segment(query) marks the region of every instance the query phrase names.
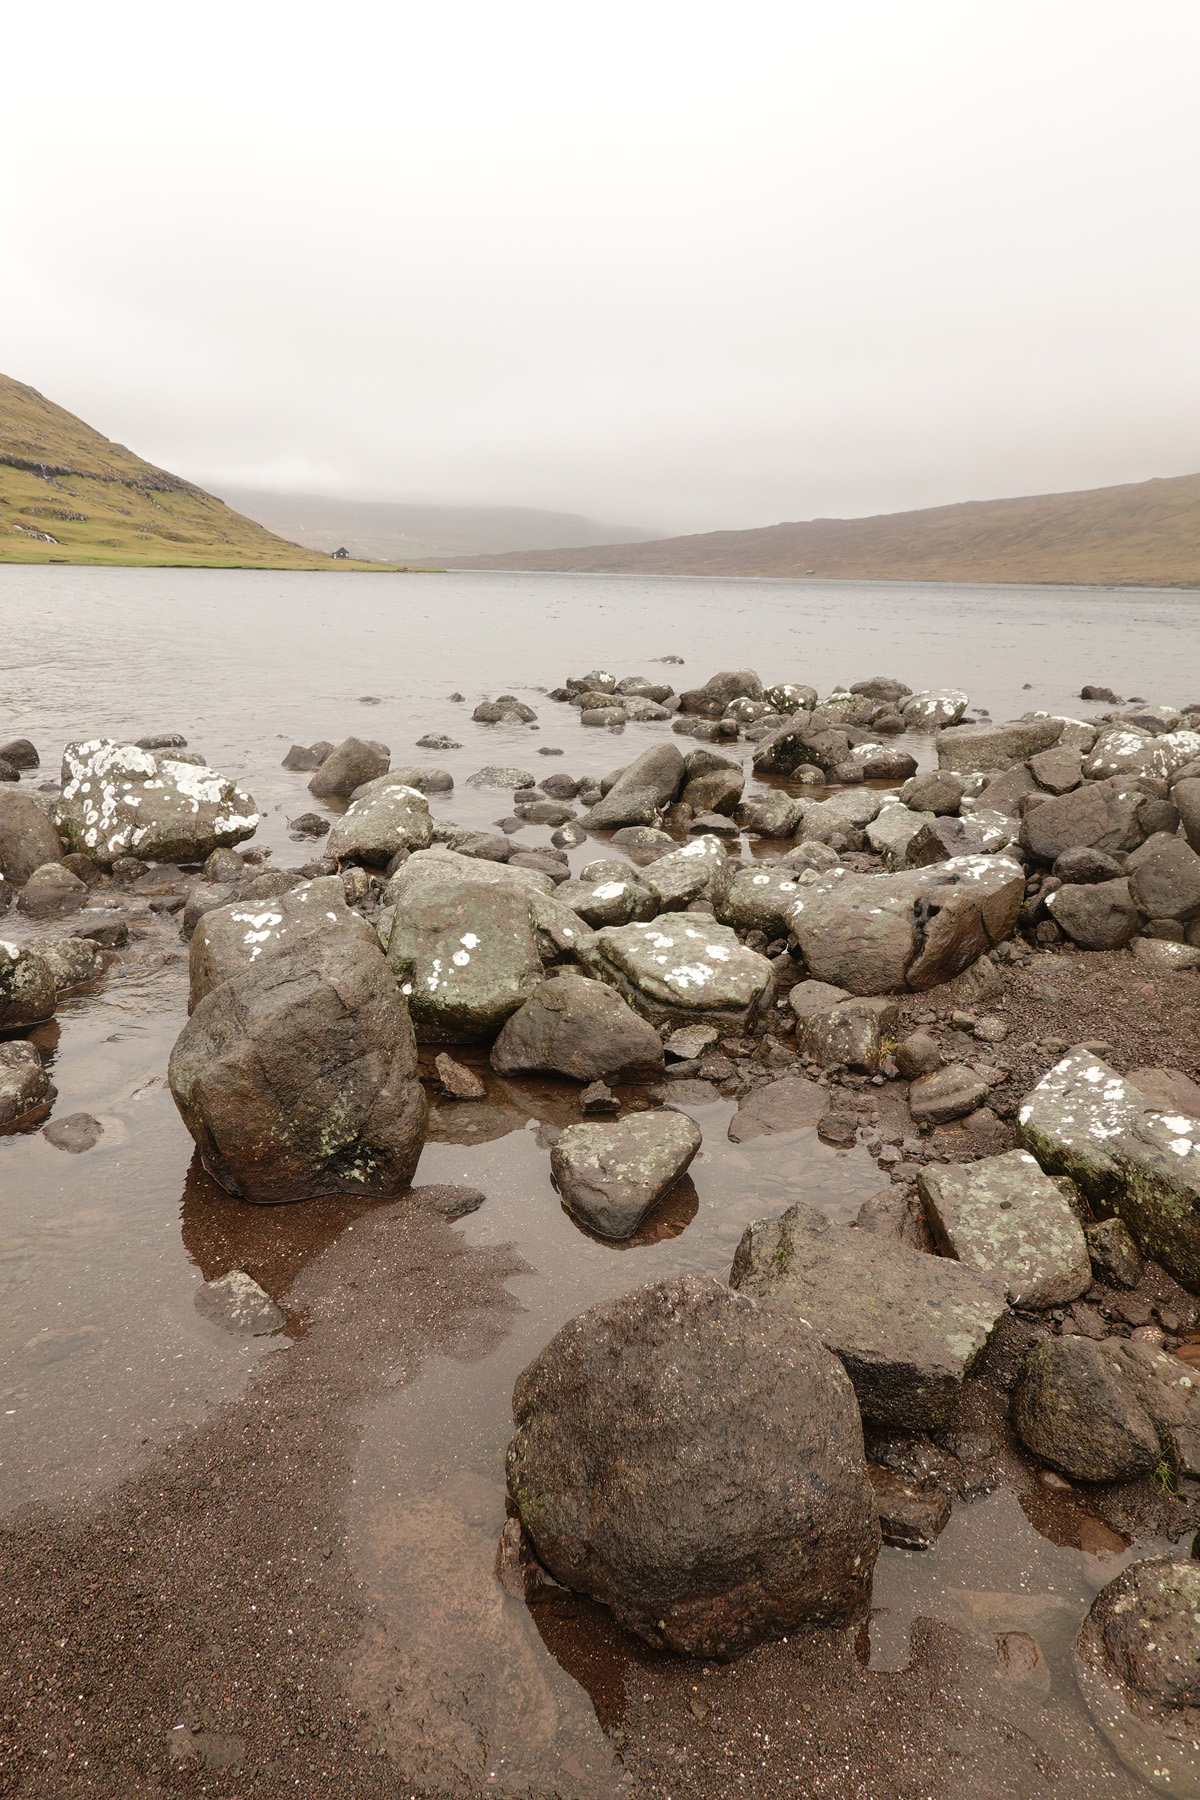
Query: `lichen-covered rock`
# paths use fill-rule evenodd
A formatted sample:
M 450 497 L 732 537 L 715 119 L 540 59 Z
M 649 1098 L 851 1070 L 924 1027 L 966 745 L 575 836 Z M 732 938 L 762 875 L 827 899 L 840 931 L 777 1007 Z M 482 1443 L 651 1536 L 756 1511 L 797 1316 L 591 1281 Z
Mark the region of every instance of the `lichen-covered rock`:
M 572 879 L 561 884 L 556 895 L 561 903 L 571 908 L 590 928 L 626 924 L 632 919 L 651 919 L 659 911 L 657 898 L 627 865 L 623 874 L 607 874 L 599 879 Z
M 1069 1175 L 1098 1211 L 1119 1214 L 1143 1252 L 1161 1263 L 1184 1287 L 1200 1292 L 1200 1121 L 1151 1101 L 1126 1078 L 1085 1049 L 1074 1049 L 1056 1065 L 1024 1100 L 1018 1112 L 1017 1138 L 1049 1173 Z
M 58 833 L 47 814 L 29 795 L 14 788 L 0 788 L 0 883 L 21 886 L 37 868 L 60 859 L 64 851 Z M 0 897 L 0 910 L 6 902 Z
M 328 837 L 325 853 L 339 861 L 384 868 L 400 850 L 424 850 L 431 844 L 433 828 L 427 797 L 408 785 L 371 783 L 366 792 L 352 802 L 344 815 L 334 823 Z
M 956 725 L 967 709 L 970 698 L 960 690 L 927 690 L 916 693 L 905 699 L 900 710 L 907 729 L 917 732 L 938 731 Z
M 189 988 L 192 1007 L 222 982 L 244 971 L 280 947 L 315 932 L 343 931 L 371 946 L 376 938 L 367 921 L 347 907 L 341 880 L 335 875 L 304 882 L 281 895 L 261 900 L 240 898 L 202 914 L 193 933 L 189 954 Z
M 704 894 L 727 862 L 727 851 L 716 836 L 705 834 L 696 837 L 679 849 L 657 859 L 645 871 L 642 879 L 657 901 L 661 912 L 681 911 L 693 900 Z
M 513 1404 L 515 1432 L 507 1457 L 509 1491 L 542 1562 L 560 1582 L 610 1605 L 618 1620 L 656 1646 L 691 1655 L 725 1657 L 801 1624 L 845 1624 L 863 1616 L 880 1539 L 853 1393 L 840 1365 L 800 1322 L 703 1278 L 684 1275 L 599 1305 L 566 1325 L 517 1381 Z
M 753 864 L 738 871 L 716 910 L 722 922 L 744 931 L 760 929 L 769 940 L 787 935 L 789 911 L 801 891 L 796 879 L 798 871 L 783 863 L 771 864 Z
M 1200 1562 L 1188 1557 L 1169 1556 L 1137 1560 L 1099 1590 L 1075 1642 L 1075 1671 L 1078 1684 L 1093 1720 L 1127 1768 L 1153 1791 L 1185 1800 L 1200 1798 L 1200 1732 L 1196 1728 L 1200 1704 Z
M 0 1132 L 10 1132 L 34 1123 L 48 1113 L 57 1094 L 33 1046 L 21 1040 L 0 1042 Z
M 415 900 L 449 892 L 456 883 L 503 885 L 550 895 L 556 886 L 552 878 L 541 871 L 467 854 L 435 844 L 427 850 L 413 853 L 392 876 L 386 890 L 386 900 L 389 905 L 402 906 Z
M 566 1205 L 589 1229 L 604 1237 L 619 1240 L 633 1236 L 656 1203 L 665 1196 L 688 1169 L 702 1141 L 701 1129 L 686 1115 L 663 1110 L 642 1112 L 620 1121 L 586 1122 L 565 1128 L 551 1149 L 551 1172 Z
M 781 790 L 772 790 L 764 794 L 754 794 L 740 804 L 734 816 L 736 821 L 745 831 L 769 838 L 789 838 L 794 834 L 803 816 L 804 806 L 801 801 Z
M 96 980 L 103 973 L 104 955 L 100 945 L 85 937 L 69 937 L 60 939 L 38 939 L 36 952 L 49 968 L 57 994 Z
M 841 1064 L 852 1070 L 872 1074 L 878 1072 L 884 1055 L 883 1045 L 885 1036 L 893 1035 L 898 1025 L 898 1010 L 895 1002 L 886 998 L 855 997 L 836 1000 L 827 1010 L 811 1010 L 797 1014 L 796 1043 L 801 1053 L 813 1058 L 825 1067 Z M 820 985 L 811 982 L 802 985 L 809 987 Z
M 389 963 L 409 1004 L 418 1040 L 423 1043 L 466 1043 L 492 1041 L 510 1016 L 528 1000 L 543 979 L 544 971 L 532 908 L 534 895 L 510 884 L 455 882 L 398 902 L 387 949 Z
M 167 1071 L 173 1097 L 210 1173 L 230 1192 L 258 1203 L 278 1203 L 335 1193 L 389 1199 L 409 1187 L 423 1141 L 425 1097 L 417 1076 L 416 1047 L 408 1011 L 380 949 L 345 930 L 310 933 L 275 950 L 245 972 L 224 981 L 198 1003 L 172 1051 Z
M 1012 1421 L 1022 1441 L 1038 1459 L 1074 1479 L 1098 1482 L 1132 1479 L 1153 1472 L 1162 1456 L 1158 1433 L 1140 1400 L 1136 1385 L 1128 1377 L 1116 1344 L 1098 1344 L 1077 1335 L 1038 1343 L 1028 1358 L 1013 1397 Z
M 635 1013 L 611 987 L 570 971 L 543 982 L 503 1026 L 489 1057 L 498 1074 L 539 1073 L 559 1074 L 585 1083 L 599 1080 L 643 1083 L 663 1074 L 663 1044 L 653 1026 Z
M 742 1032 L 770 1000 L 776 982 L 770 961 L 743 946 L 732 930 L 698 912 L 599 930 L 580 947 L 579 959 L 588 973 L 616 988 L 633 1008 L 654 1024 L 712 1022 L 732 1032 Z
M 1098 781 L 1117 775 L 1133 779 L 1142 776 L 1165 780 L 1200 756 L 1200 733 L 1188 729 L 1154 736 L 1130 726 L 1118 726 L 1102 735 L 1084 762 L 1083 773 L 1090 781 Z
M 731 701 L 742 696 L 755 700 L 763 699 L 763 688 L 760 678 L 752 669 L 718 672 L 699 688 L 683 691 L 680 695 L 681 712 L 719 720 Z
M 0 939 L 0 1032 L 20 1029 L 43 1021 L 53 1016 L 56 1006 L 56 989 L 53 975 L 46 961 L 32 948 Z
M 96 739 L 67 745 L 63 755 L 61 795 L 55 807 L 55 823 L 71 852 L 87 854 L 103 868 L 110 868 L 118 858 L 131 855 L 148 862 L 201 862 L 220 846 L 230 846 L 253 835 L 259 821 L 253 798 L 228 778 L 207 767 L 173 760 L 169 752 L 158 754 L 110 740 Z
M 1093 1279 L 1084 1232 L 1061 1189 L 1043 1173 L 1028 1152 L 1013 1151 L 967 1164 L 930 1165 L 919 1171 L 918 1187 L 936 1241 L 944 1252 L 970 1267 L 1003 1280 L 1010 1303 L 1027 1308 L 1043 1308 L 1066 1305 L 1087 1291 Z
M 933 824 L 936 815 L 931 811 L 916 811 L 903 804 L 890 804 L 884 806 L 875 819 L 866 826 L 866 837 L 871 850 L 883 857 L 890 868 L 901 869 L 907 866 L 909 847 L 925 826 Z
M 1009 721 L 998 725 L 961 726 L 941 733 L 938 740 L 938 762 L 940 768 L 966 775 L 974 773 L 1006 770 L 1059 742 L 1063 734 L 1064 722 L 1061 718 L 1036 717 Z
M 732 1264 L 730 1285 L 804 1320 L 842 1360 L 853 1382 L 864 1417 L 908 1430 L 926 1430 L 944 1424 L 964 1380 L 1006 1308 L 999 1286 L 962 1265 L 905 1248 L 891 1240 L 838 1227 L 810 1206 L 796 1205 L 777 1218 L 759 1220 L 746 1229 Z
M 789 923 L 813 975 L 859 995 L 931 988 L 958 975 L 994 945 L 1011 934 L 1024 898 L 1024 871 L 1004 857 L 960 857 L 922 870 L 885 875 L 855 875 L 840 866 L 806 889 L 790 911 Z

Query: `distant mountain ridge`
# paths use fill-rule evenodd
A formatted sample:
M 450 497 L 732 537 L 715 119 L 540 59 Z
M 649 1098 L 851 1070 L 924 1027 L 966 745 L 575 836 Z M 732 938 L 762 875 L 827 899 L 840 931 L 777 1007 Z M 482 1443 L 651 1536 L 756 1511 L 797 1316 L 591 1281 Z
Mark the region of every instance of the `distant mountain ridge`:
M 1200 587 L 1200 473 L 1076 492 L 977 502 L 855 519 L 816 519 L 738 531 L 721 531 L 628 544 L 459 558 L 447 566 L 557 571 L 932 581 Z
M 47 399 L 33 388 L 0 374 L 0 562 L 323 569 L 362 566 L 322 556 L 276 536 L 194 484 L 149 463 Z

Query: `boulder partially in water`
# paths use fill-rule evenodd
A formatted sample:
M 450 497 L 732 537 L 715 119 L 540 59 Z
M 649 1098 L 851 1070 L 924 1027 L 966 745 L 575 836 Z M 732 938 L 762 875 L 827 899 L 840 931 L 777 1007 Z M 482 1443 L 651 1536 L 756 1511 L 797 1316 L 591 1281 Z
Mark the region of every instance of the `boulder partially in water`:
M 339 862 L 364 865 L 370 868 L 385 868 L 399 851 L 425 850 L 432 843 L 433 827 L 425 794 L 409 786 L 384 779 L 369 783 L 333 826 L 328 836 L 325 853 Z
M 21 1040 L 0 1043 L 0 1132 L 12 1131 L 34 1123 L 48 1113 L 57 1094 L 33 1046 Z
M 66 746 L 62 766 L 62 792 L 55 809 L 55 823 L 72 852 L 87 854 L 105 869 L 122 857 L 135 856 L 145 862 L 200 862 L 220 846 L 231 846 L 253 835 L 259 820 L 253 798 L 230 779 L 205 766 L 173 760 L 169 752 L 157 753 L 109 740 L 95 739 Z
M 1075 1678 L 1093 1719 L 1127 1768 L 1156 1792 L 1187 1800 L 1200 1797 L 1200 1737 L 1195 1724 L 1200 1704 L 1200 1562 L 1180 1555 L 1138 1560 L 1105 1585 L 1095 1597 L 1075 1644 Z
M 349 736 L 323 759 L 308 783 L 309 790 L 316 798 L 347 798 L 360 786 L 385 774 L 389 768 L 390 754 L 387 746 Z
M 426 1043 L 491 1042 L 511 1015 L 529 999 L 543 978 L 544 970 L 532 903 L 538 896 L 512 883 L 452 880 L 398 900 L 388 942 L 388 961 L 409 1003 L 419 1042 Z M 491 869 L 506 870 L 506 865 L 483 865 Z
M 48 863 L 57 862 L 64 852 L 58 833 L 46 812 L 28 794 L 6 787 L 0 789 L 0 881 L 18 886 L 24 884 L 36 869 Z
M 656 1203 L 668 1193 L 689 1167 L 702 1141 L 701 1131 L 689 1117 L 665 1110 L 642 1112 L 620 1121 L 580 1123 L 564 1129 L 551 1150 L 552 1175 L 567 1206 L 585 1225 L 603 1237 L 620 1240 L 634 1235 Z
M 880 1539 L 853 1392 L 838 1362 L 798 1320 L 759 1305 L 707 1278 L 682 1276 L 598 1305 L 566 1325 L 517 1380 L 513 1403 L 515 1430 L 507 1455 L 508 1488 L 543 1565 L 564 1585 L 592 1595 L 652 1645 L 695 1656 L 728 1657 L 801 1624 L 844 1625 L 864 1615 Z
M 741 1033 L 768 1003 L 775 990 L 775 974 L 769 960 L 744 946 L 733 931 L 701 913 L 687 913 L 619 927 L 607 927 L 590 935 L 579 947 L 579 959 L 588 974 L 615 987 L 631 1006 L 656 1026 L 666 1023 L 710 1023 Z M 657 863 L 646 873 L 650 878 L 662 864 Z
M 282 894 L 262 899 L 243 897 L 205 912 L 198 921 L 191 940 L 189 959 L 190 1000 L 193 1007 L 222 982 L 245 971 L 281 947 L 313 933 L 342 931 L 372 946 L 377 941 L 369 923 L 346 905 L 344 888 L 338 876 L 326 876 L 307 881 Z
M 34 948 L 0 940 L 0 1031 L 14 1030 L 40 1023 L 53 1015 L 56 1007 L 56 986 L 51 968 Z
M 280 1203 L 336 1193 L 388 1199 L 408 1188 L 422 1147 L 426 1102 L 417 1074 L 416 1045 L 407 1008 L 380 949 L 346 930 L 316 931 L 278 947 L 250 968 L 223 981 L 199 1002 L 171 1052 L 168 1071 L 172 1095 L 209 1171 L 230 1192 L 257 1203 Z

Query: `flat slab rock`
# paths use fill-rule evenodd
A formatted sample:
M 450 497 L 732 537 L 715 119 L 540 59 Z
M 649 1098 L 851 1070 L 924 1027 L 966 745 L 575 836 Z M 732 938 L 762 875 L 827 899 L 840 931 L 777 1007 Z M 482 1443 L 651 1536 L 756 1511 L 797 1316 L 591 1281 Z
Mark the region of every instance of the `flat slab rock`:
M 1032 1154 L 1016 1150 L 965 1164 L 930 1165 L 921 1170 L 916 1181 L 936 1241 L 943 1252 L 970 1267 L 1003 1280 L 1010 1303 L 1028 1308 L 1044 1308 L 1068 1304 L 1088 1290 L 1092 1279 L 1088 1248 L 1081 1225 L 1058 1184 L 1043 1174 Z
M 551 1150 L 551 1170 L 562 1197 L 573 1214 L 598 1235 L 617 1240 L 633 1236 L 651 1209 L 686 1172 L 702 1142 L 702 1131 L 690 1118 L 675 1111 L 643 1112 L 621 1121 L 585 1122 L 565 1128 Z
M 669 919 L 604 928 L 582 943 L 577 953 L 588 974 L 615 987 L 634 1009 L 656 1025 L 669 1021 L 681 1023 L 713 1023 L 740 1033 L 774 992 L 774 972 L 768 959 L 744 947 L 732 930 L 698 913 Z
M 746 1142 L 764 1135 L 815 1127 L 830 1103 L 828 1090 L 802 1077 L 785 1076 L 753 1091 L 739 1102 L 738 1111 L 730 1121 L 727 1134 L 733 1143 Z
M 796 1205 L 777 1218 L 757 1221 L 745 1230 L 730 1273 L 730 1286 L 797 1312 L 841 1359 L 854 1385 L 864 1418 L 910 1430 L 928 1430 L 944 1423 L 965 1378 L 1007 1307 L 1000 1288 L 983 1276 L 949 1260 L 910 1251 L 890 1240 L 836 1226 L 810 1206 Z
M 1192 1292 L 1200 1291 L 1200 1119 L 1161 1105 L 1092 1053 L 1077 1047 L 1053 1067 L 1019 1107 L 1017 1137 L 1048 1173 L 1068 1175 L 1099 1211 L 1119 1215 L 1142 1250 Z

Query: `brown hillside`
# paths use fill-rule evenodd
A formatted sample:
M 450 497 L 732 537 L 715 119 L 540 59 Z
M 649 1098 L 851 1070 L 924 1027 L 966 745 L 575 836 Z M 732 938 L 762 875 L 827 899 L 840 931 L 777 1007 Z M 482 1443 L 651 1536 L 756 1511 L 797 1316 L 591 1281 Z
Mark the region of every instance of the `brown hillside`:
M 121 565 L 255 567 L 281 569 L 348 569 L 366 565 L 332 559 L 288 542 L 239 514 L 195 485 L 150 464 L 21 383 L 0 374 L 0 563 L 95 563 Z
M 717 532 L 624 545 L 461 558 L 449 566 L 538 570 L 826 578 L 1200 587 L 1200 474 L 1079 492 L 960 504 L 912 512 L 853 519 L 817 519 L 750 530 Z

